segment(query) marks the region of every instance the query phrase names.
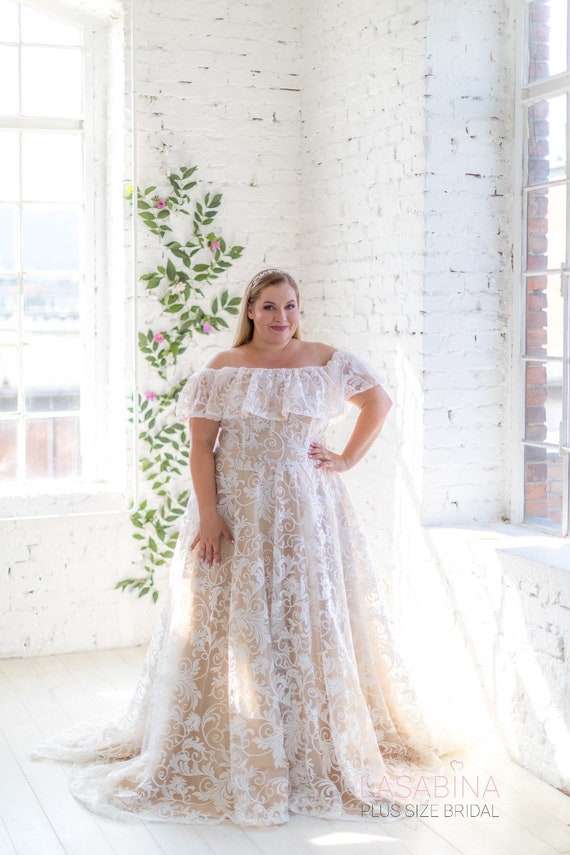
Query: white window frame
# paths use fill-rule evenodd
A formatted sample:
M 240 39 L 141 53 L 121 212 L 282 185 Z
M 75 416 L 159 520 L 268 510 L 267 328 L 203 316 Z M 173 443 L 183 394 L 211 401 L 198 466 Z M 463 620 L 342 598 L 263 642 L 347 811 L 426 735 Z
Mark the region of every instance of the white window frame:
M 84 268 L 87 274 L 81 284 L 80 300 L 83 331 L 88 321 L 87 335 L 83 339 L 86 375 L 83 379 L 80 410 L 83 471 L 81 479 L 56 479 L 0 483 L 0 520 L 119 512 L 124 513 L 132 506 L 133 482 L 135 476 L 133 428 L 128 421 L 127 403 L 132 392 L 133 354 L 132 310 L 126 308 L 133 297 L 132 259 L 125 248 L 126 227 L 124 193 L 126 165 L 133 147 L 129 132 L 130 119 L 125 110 L 126 65 L 125 22 L 128 16 L 113 2 L 100 2 L 96 14 L 82 10 L 82 1 L 22 0 L 22 4 L 81 28 L 84 33 L 84 177 L 85 185 L 84 231 L 89 237 L 84 243 Z M 26 127 L 44 127 L 50 124 L 24 119 Z
M 526 323 L 527 313 L 525 268 L 527 228 L 524 194 L 526 185 L 526 108 L 532 103 L 561 94 L 568 95 L 568 115 L 570 124 L 570 71 L 528 83 L 526 77 L 529 61 L 529 14 L 530 0 L 519 0 L 516 28 L 517 39 L 516 62 L 516 99 L 514 144 L 515 148 L 513 182 L 515 203 L 514 218 L 514 266 L 515 279 L 513 291 L 513 375 L 517 392 L 514 402 L 515 411 L 512 417 L 516 450 L 511 475 L 511 522 L 558 537 L 567 537 L 569 533 L 570 499 L 570 481 L 566 473 L 563 497 L 562 523 L 560 533 L 524 518 L 525 488 L 524 451 L 529 442 L 525 440 L 526 378 L 525 374 L 526 362 L 541 362 L 539 357 L 526 356 Z M 570 423 L 569 362 L 570 334 L 568 282 L 570 271 L 569 267 L 561 276 L 564 301 L 564 351 L 562 359 L 563 377 L 562 381 L 563 399 L 559 451 L 566 456 L 570 453 Z M 570 243 L 570 184 L 567 199 L 567 248 Z M 570 172 L 570 127 L 567 131 L 567 168 Z M 567 0 L 568 14 L 568 49 L 570 52 L 570 0 Z M 567 266 L 570 261 L 570 251 L 567 249 Z

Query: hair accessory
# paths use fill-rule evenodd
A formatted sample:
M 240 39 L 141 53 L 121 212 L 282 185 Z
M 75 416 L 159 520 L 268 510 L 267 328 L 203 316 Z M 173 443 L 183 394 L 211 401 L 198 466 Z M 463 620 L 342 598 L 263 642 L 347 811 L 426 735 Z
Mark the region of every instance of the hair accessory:
M 261 271 L 257 274 L 253 278 L 250 283 L 250 288 L 253 288 L 262 279 L 271 274 L 277 273 L 282 274 L 289 276 L 284 270 L 276 268 L 272 269 L 266 269 Z

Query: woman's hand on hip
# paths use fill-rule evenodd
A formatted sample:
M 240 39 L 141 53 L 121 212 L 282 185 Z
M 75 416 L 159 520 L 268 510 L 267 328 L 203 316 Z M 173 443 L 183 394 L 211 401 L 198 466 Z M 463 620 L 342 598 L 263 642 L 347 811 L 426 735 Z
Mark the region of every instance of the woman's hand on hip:
M 317 443 L 311 442 L 308 454 L 310 460 L 314 462 L 316 468 L 328 469 L 339 472 L 344 472 L 349 468 L 348 464 L 344 457 L 328 449 L 324 445 Z
M 216 511 L 208 514 L 200 516 L 199 530 L 190 547 L 192 549 L 198 545 L 198 555 L 209 567 L 214 562 L 218 564 L 221 562 L 221 538 L 223 537 L 228 543 L 234 543 L 232 533 L 224 521 Z

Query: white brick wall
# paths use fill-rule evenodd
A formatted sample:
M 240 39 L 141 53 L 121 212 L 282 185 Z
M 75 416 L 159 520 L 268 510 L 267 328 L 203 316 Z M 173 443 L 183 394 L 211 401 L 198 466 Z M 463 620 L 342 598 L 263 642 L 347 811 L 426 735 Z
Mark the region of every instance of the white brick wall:
M 304 336 L 353 349 L 384 370 L 396 404 L 380 441 L 365 462 L 347 475 L 392 605 L 402 649 L 432 716 L 452 711 L 464 726 L 491 722 L 518 760 L 557 785 L 568 785 L 569 772 L 558 758 L 561 743 L 560 711 L 567 705 L 568 627 L 563 575 L 548 559 L 529 557 L 526 541 L 507 551 L 501 535 L 432 526 L 488 526 L 510 512 L 507 492 L 510 392 L 509 360 L 505 342 L 512 290 L 512 120 L 514 51 L 511 16 L 516 4 L 486 0 L 474 7 L 455 0 L 347 0 L 300 3 L 147 0 L 137 4 L 137 119 L 140 180 L 145 182 L 182 163 L 198 163 L 202 179 L 225 194 L 219 227 L 230 240 L 246 244 L 247 252 L 227 280 L 236 289 L 264 263 L 292 268 L 301 281 Z M 143 603 L 111 591 L 115 580 L 125 575 L 133 556 L 128 520 L 117 516 L 3 525 L 0 531 L 10 572 L 3 575 L 3 601 L 9 598 L 2 652 L 10 655 L 128 644 L 145 638 L 153 618 Z M 188 367 L 200 364 L 228 338 L 200 340 L 189 354 Z M 153 260 L 153 242 L 141 241 L 140 272 Z M 156 306 L 140 297 L 140 314 L 145 323 L 155 320 Z M 345 425 L 332 433 L 339 444 L 349 427 Z
M 506 3 L 480 2 L 471 22 L 466 27 L 455 0 L 429 4 L 427 29 L 426 253 L 424 311 L 425 431 L 423 518 L 424 523 L 489 522 L 508 511 L 508 498 L 503 494 L 504 474 L 507 465 L 505 425 L 510 401 L 505 395 L 509 358 L 506 335 L 511 289 L 512 209 L 513 69 L 514 41 L 511 20 Z M 432 374 L 437 374 L 435 389 L 432 384 Z

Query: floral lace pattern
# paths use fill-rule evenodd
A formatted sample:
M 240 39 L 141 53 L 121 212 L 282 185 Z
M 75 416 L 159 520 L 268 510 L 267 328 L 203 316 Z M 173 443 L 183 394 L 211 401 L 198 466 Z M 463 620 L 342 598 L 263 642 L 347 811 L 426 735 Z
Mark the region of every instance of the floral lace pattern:
M 341 474 L 315 468 L 306 456 L 311 440 L 326 441 L 327 423 L 343 412 L 347 398 L 382 382 L 366 361 L 338 349 L 326 365 L 281 369 L 237 368 L 204 369 L 189 378 L 178 400 L 177 417 L 201 416 L 221 422 L 215 457 L 218 510 L 233 532 L 235 544 L 222 543 L 222 564 L 209 567 L 189 547 L 197 529 L 198 515 L 194 497 L 189 500 L 172 564 L 168 594 L 150 644 L 140 681 L 124 717 L 116 722 L 87 721 L 52 737 L 32 755 L 76 762 L 70 779 L 73 793 L 93 810 L 110 816 L 213 823 L 228 818 L 243 825 L 268 825 L 286 822 L 290 812 L 333 818 L 360 814 L 363 806 L 378 801 L 382 781 L 389 775 L 420 773 L 439 764 L 416 709 L 415 699 L 395 648 L 365 540 Z

